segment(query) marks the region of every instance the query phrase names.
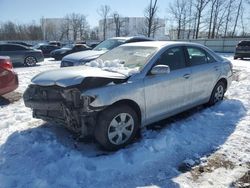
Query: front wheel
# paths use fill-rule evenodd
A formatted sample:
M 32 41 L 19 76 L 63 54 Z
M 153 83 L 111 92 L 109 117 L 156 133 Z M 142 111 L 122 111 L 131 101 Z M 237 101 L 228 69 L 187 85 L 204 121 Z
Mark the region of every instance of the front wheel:
M 29 57 L 26 57 L 24 61 L 24 65 L 30 67 L 31 66 L 35 66 L 37 62 L 36 58 L 32 56 L 27 56 Z
M 226 89 L 225 83 L 221 81 L 219 81 L 215 86 L 213 90 L 209 101 L 208 104 L 210 106 L 215 104 L 218 103 L 218 102 L 223 100 Z
M 137 130 L 138 130 L 139 126 L 139 122 L 138 117 L 135 111 L 130 107 L 126 105 L 120 105 L 122 106 L 115 105 L 117 106 L 112 106 L 105 110 L 100 113 L 95 130 L 95 138 L 101 146 L 108 150 L 116 150 L 121 148 L 127 145 L 135 138 Z

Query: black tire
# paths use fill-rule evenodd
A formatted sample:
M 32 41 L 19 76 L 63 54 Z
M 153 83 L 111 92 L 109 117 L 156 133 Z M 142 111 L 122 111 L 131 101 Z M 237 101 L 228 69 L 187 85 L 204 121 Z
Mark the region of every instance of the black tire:
M 129 144 L 135 137 L 139 127 L 139 121 L 138 117 L 136 113 L 130 106 L 124 105 L 115 105 L 106 109 L 99 114 L 96 127 L 95 128 L 94 135 L 97 142 L 105 149 L 111 151 L 117 150 Z M 121 143 L 114 143 L 119 141 L 119 138 L 123 139 Z M 131 132 L 130 133 L 129 137 L 125 135 L 129 132 Z M 114 122 L 120 123 L 121 125 L 116 124 L 116 127 Z M 125 118 L 123 122 L 121 117 L 124 117 L 125 115 Z M 125 134 L 124 128 L 127 131 L 129 131 Z M 116 135 L 117 136 L 112 136 L 112 135 Z
M 244 60 L 244 58 L 242 57 L 239 59 Z
M 27 56 L 29 57 L 26 57 L 24 61 L 24 65 L 28 67 L 35 66 L 37 62 L 36 58 L 32 56 Z
M 234 57 L 234 60 L 238 59 L 235 55 Z
M 210 99 L 208 103 L 208 106 L 211 106 L 223 100 L 226 89 L 226 86 L 224 82 L 220 81 L 215 85 L 215 86 L 212 92 Z

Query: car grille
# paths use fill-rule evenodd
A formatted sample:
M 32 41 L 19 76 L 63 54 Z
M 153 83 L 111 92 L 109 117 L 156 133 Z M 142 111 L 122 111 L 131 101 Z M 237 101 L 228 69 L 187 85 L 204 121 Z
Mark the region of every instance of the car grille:
M 25 93 L 24 97 L 29 100 L 40 101 L 55 101 L 62 100 L 63 98 L 61 94 L 60 88 L 50 87 L 32 86 L 31 85 Z

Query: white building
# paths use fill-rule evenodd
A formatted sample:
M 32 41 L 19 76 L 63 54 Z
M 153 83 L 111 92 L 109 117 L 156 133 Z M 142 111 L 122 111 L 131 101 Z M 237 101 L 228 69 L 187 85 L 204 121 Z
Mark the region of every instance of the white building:
M 146 18 L 144 17 L 121 17 L 120 20 L 121 27 L 120 28 L 120 36 L 131 36 L 142 35 L 146 35 Z M 165 31 L 165 20 L 160 18 L 158 20 L 157 18 L 159 28 L 157 29 L 155 33 L 152 34 L 152 38 L 159 39 L 157 40 L 162 40 L 167 39 Z M 114 19 L 115 18 L 108 18 L 107 20 L 106 39 L 109 38 L 117 36 L 116 33 L 117 32 L 116 25 Z M 99 23 L 99 37 L 102 41 L 103 39 L 103 24 L 104 20 L 100 20 Z

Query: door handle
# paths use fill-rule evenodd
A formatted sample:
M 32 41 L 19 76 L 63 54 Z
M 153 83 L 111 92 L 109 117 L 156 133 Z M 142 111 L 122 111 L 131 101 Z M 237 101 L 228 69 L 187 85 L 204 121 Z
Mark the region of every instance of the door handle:
M 187 79 L 191 76 L 190 74 L 187 74 L 183 75 L 184 78 Z

